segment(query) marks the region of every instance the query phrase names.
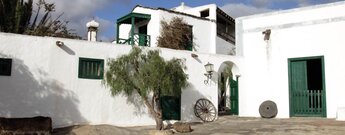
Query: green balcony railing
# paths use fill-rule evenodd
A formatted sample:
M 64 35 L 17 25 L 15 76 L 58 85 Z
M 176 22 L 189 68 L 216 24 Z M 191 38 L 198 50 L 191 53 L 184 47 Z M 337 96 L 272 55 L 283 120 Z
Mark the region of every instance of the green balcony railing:
M 128 39 L 124 39 L 120 38 L 119 39 L 117 43 L 120 44 L 138 45 L 139 46 L 150 46 L 150 39 L 151 41 L 150 35 L 135 33 L 134 35 L 129 37 Z M 133 41 L 132 39 L 133 37 Z
M 127 39 L 125 39 L 119 38 L 117 42 L 119 44 L 130 44 L 130 42 L 131 38 Z
M 133 35 L 134 39 L 134 43 L 135 45 L 144 46 L 150 46 L 150 35 L 136 33 Z

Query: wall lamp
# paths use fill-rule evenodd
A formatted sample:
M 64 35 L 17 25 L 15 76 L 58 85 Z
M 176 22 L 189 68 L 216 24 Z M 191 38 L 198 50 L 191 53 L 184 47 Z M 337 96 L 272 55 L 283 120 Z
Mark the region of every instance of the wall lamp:
M 214 72 L 213 67 L 214 69 L 214 65 L 208 62 L 205 66 L 204 64 L 206 72 L 204 75 L 208 78 L 205 80 L 204 79 L 204 84 L 209 84 L 210 82 L 211 77 L 212 79 L 212 73 Z
M 264 34 L 264 40 L 266 41 L 270 40 L 271 29 L 267 29 L 261 33 Z
M 64 45 L 64 42 L 60 41 L 56 41 L 56 45 L 60 47 Z

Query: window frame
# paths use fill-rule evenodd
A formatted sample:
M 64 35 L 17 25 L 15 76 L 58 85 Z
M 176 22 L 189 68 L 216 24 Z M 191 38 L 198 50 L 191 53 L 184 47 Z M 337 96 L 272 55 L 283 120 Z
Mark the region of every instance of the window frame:
M 200 17 L 206 18 L 210 16 L 210 11 L 207 7 L 207 9 L 200 11 Z
M 104 59 L 87 58 L 85 57 L 79 57 L 78 72 L 78 78 L 87 79 L 103 79 L 104 77 Z M 99 75 L 88 74 L 84 72 L 82 72 L 84 66 L 83 62 L 94 62 L 100 64 L 97 66 L 101 66 L 98 68 L 100 68 Z M 91 71 L 86 71 L 89 72 Z

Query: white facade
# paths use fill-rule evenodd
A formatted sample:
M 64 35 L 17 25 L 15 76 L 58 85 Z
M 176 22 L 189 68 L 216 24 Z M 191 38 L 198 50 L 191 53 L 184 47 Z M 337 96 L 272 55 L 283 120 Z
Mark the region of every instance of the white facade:
M 11 76 L 0 76 L 0 117 L 17 117 L 50 116 L 53 120 L 53 127 L 60 127 L 81 124 L 107 124 L 119 126 L 132 126 L 153 125 L 155 120 L 148 115 L 146 106 L 137 101 L 138 97 L 126 97 L 122 95 L 111 97 L 109 89 L 103 85 L 101 80 L 78 78 L 78 61 L 80 57 L 103 59 L 107 62 L 108 58 L 115 58 L 130 51 L 131 46 L 127 45 L 116 45 L 109 43 L 91 42 L 76 40 L 46 37 L 38 37 L 12 34 L 0 33 L 0 58 L 9 58 L 13 59 Z M 217 72 L 215 72 L 210 85 L 205 85 L 204 80 L 206 79 L 204 65 L 209 62 L 213 63 L 216 71 L 225 62 L 230 62 L 238 65 L 239 59 L 230 56 L 196 53 L 199 57 L 193 58 L 190 51 L 180 51 L 154 47 L 151 49 L 160 49 L 163 57 L 167 59 L 176 58 L 186 59 L 187 73 L 189 77 L 188 81 L 189 85 L 183 92 L 181 96 L 181 121 L 200 121 L 195 117 L 193 109 L 195 102 L 200 98 L 208 98 L 217 108 L 218 102 L 217 87 Z M 56 41 L 60 41 L 65 44 L 60 47 L 56 45 Z M 237 70 L 233 72 L 239 74 Z
M 236 56 L 215 54 L 217 42 L 225 42 L 218 39 L 216 31 L 216 23 L 206 20 L 202 20 L 189 16 L 182 16 L 186 22 L 193 24 L 196 40 L 193 40 L 198 47 L 196 51 L 185 51 L 159 48 L 152 45 L 150 49 L 160 49 L 163 57 L 168 60 L 174 57 L 186 60 L 189 86 L 183 90 L 181 97 L 181 121 L 200 121 L 195 117 L 193 107 L 196 101 L 201 98 L 208 98 L 218 110 L 218 82 L 219 74 L 224 71 L 226 67 L 230 67 L 233 75 L 239 77 L 239 116 L 259 117 L 259 105 L 266 100 L 273 100 L 278 106 L 278 118 L 290 118 L 290 111 L 288 63 L 289 58 L 300 58 L 316 56 L 322 56 L 324 60 L 324 72 L 327 118 L 333 118 L 344 119 L 345 95 L 345 71 L 345 64 L 342 60 L 345 56 L 343 52 L 345 40 L 343 36 L 345 32 L 345 1 L 330 4 L 308 7 L 238 18 L 236 22 Z M 130 51 L 131 46 L 114 44 L 46 37 L 39 37 L 0 33 L 0 58 L 9 58 L 13 59 L 11 76 L 0 76 L 0 117 L 16 117 L 49 116 L 53 118 L 53 127 L 60 127 L 78 124 L 107 124 L 119 126 L 131 126 L 150 125 L 154 124 L 154 119 L 150 117 L 145 106 L 139 102 L 137 97 L 126 97 L 122 95 L 111 97 L 109 89 L 103 85 L 101 80 L 78 78 L 79 57 L 103 59 L 106 63 L 109 58 L 115 58 Z M 151 18 L 148 24 L 148 33 L 153 40 L 158 36 L 160 29 L 158 22 L 162 19 L 170 19 L 176 15 L 165 10 L 158 10 L 140 7 L 136 7 L 133 12 L 150 14 Z M 205 76 L 204 65 L 209 62 L 214 64 L 215 70 L 210 84 L 204 84 Z M 271 30 L 270 39 L 265 41 L 262 31 Z M 57 41 L 63 42 L 64 46 L 56 46 Z
M 152 47 L 156 47 L 157 40 L 160 34 L 161 30 L 160 21 L 164 20 L 168 22 L 174 17 L 178 17 L 183 18 L 183 20 L 193 27 L 193 51 L 205 53 L 218 54 L 234 55 L 234 51 L 233 51 L 235 47 L 234 43 L 225 40 L 217 36 L 217 5 L 213 4 L 196 7 L 192 8 L 184 5 L 182 5 L 171 10 L 159 8 L 156 9 L 152 8 L 138 6 L 133 9 L 132 13 L 138 13 L 150 15 L 151 17 L 149 20 L 140 22 L 135 25 L 134 33 L 138 33 L 138 28 L 142 26 L 147 25 L 147 35 L 151 36 L 150 45 Z M 119 37 L 123 39 L 129 39 L 130 33 L 131 25 L 121 24 L 119 28 Z M 209 10 L 209 17 L 201 17 L 201 11 Z
M 342 58 L 345 58 L 344 48 L 345 39 L 343 35 L 345 34 L 345 1 L 335 3 L 275 12 L 244 17 L 236 19 L 236 35 L 237 55 L 244 57 L 241 71 L 242 75 L 239 87 L 239 116 L 260 116 L 258 109 L 261 103 L 266 100 L 272 100 L 278 105 L 278 118 L 286 118 L 290 117 L 289 110 L 289 93 L 288 58 L 296 58 L 316 56 L 324 56 L 324 65 L 327 118 L 336 118 L 337 109 L 345 107 L 345 82 L 345 71 L 344 73 L 345 63 Z M 264 42 L 264 36 L 262 32 L 268 29 L 271 29 L 270 40 Z

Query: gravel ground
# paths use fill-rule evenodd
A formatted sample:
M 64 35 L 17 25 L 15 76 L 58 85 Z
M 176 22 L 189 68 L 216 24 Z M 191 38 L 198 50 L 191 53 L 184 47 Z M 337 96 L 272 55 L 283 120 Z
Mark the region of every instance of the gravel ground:
M 197 124 L 192 124 L 193 132 L 189 133 L 175 133 L 181 135 L 185 135 L 189 134 L 196 135 L 252 135 L 256 134 L 263 135 L 269 134 L 280 135 L 325 135 L 345 135 L 345 122 L 337 121 L 333 119 L 315 118 L 301 118 L 279 119 L 272 119 L 250 118 L 237 117 L 233 116 L 221 116 L 217 121 L 209 123 Z M 58 129 L 54 129 L 53 135 L 142 135 L 149 134 L 149 132 L 155 128 L 154 126 L 132 127 L 119 127 L 107 125 L 98 125 L 94 126 L 88 125 L 82 126 L 77 126 Z

